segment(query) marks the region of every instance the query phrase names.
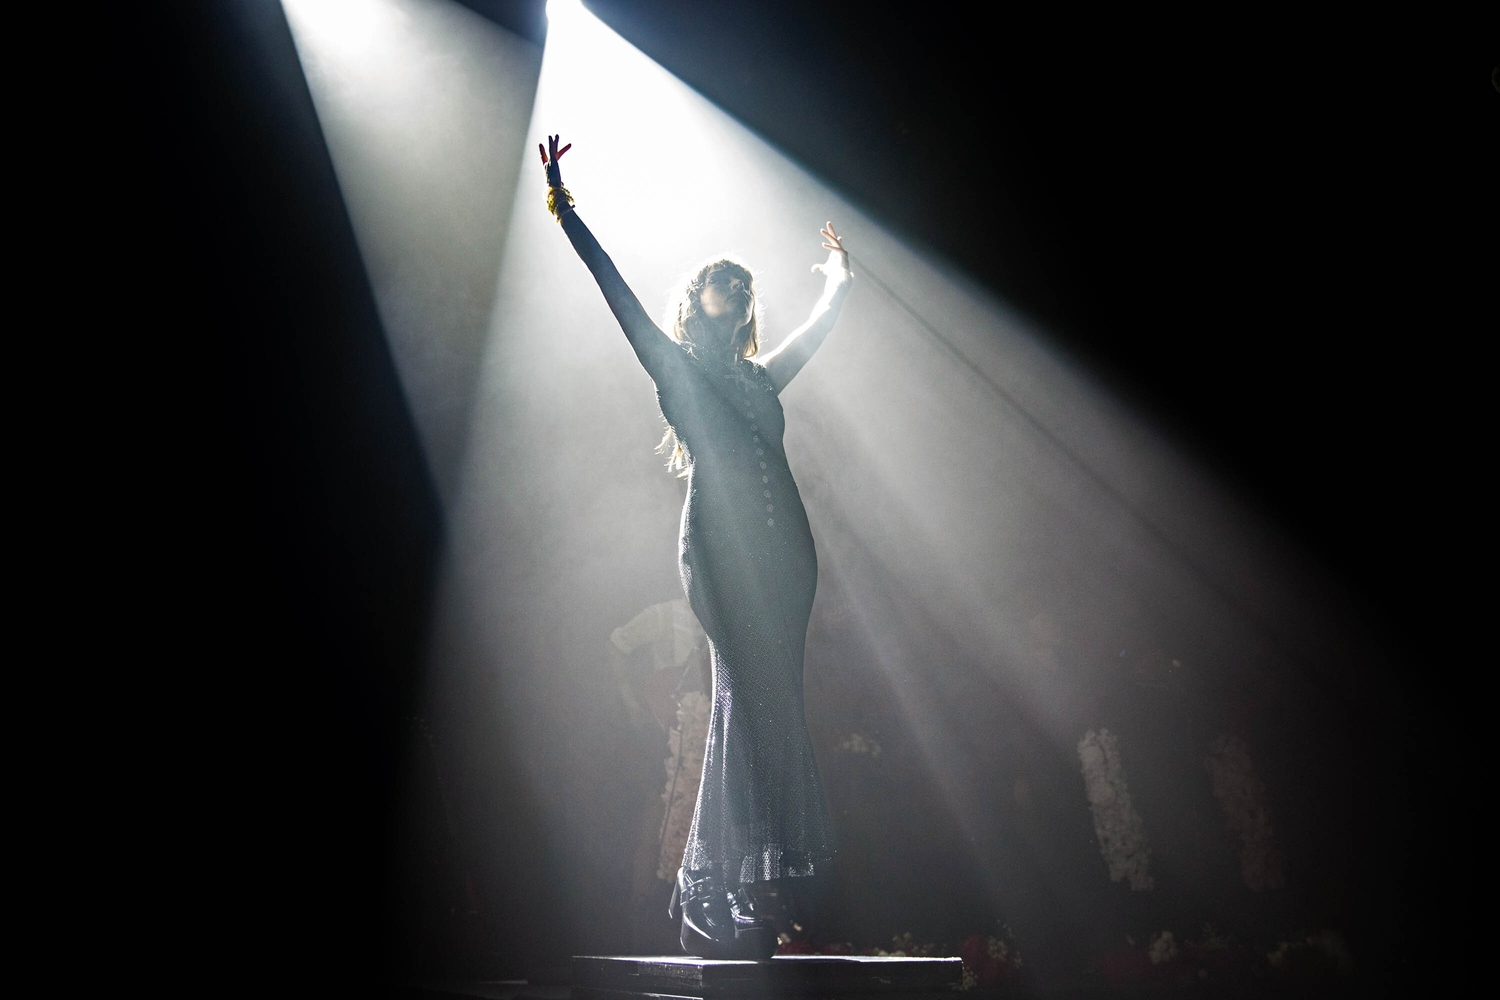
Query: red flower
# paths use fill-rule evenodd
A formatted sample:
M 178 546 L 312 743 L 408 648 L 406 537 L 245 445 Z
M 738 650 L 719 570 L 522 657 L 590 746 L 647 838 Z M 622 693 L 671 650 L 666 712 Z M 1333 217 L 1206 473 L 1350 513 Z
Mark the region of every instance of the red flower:
M 974 934 L 962 941 L 959 947 L 960 955 L 964 965 L 980 986 L 995 986 L 1009 970 L 1000 961 L 989 954 L 988 947 L 988 940 L 984 935 Z

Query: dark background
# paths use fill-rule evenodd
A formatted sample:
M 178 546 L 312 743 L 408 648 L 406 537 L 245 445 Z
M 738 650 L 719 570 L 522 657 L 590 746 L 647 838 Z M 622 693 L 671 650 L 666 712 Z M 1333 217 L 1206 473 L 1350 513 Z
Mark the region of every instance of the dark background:
M 1399 769 L 1413 780 L 1410 831 L 1373 842 L 1361 866 L 1390 975 L 1416 975 L 1410 955 L 1463 953 L 1461 918 L 1441 906 L 1476 845 L 1463 792 L 1481 665 L 1465 654 L 1484 596 L 1466 569 L 1489 558 L 1476 518 L 1482 498 L 1483 344 L 1494 335 L 1493 182 L 1500 97 L 1491 83 L 1494 31 L 1230 12 L 1190 17 L 819 3 L 600 2 L 589 5 L 622 35 L 913 242 L 932 248 L 1030 314 L 1271 516 L 1351 587 L 1390 654 L 1362 707 L 1370 755 L 1364 781 Z M 158 652 L 151 698 L 169 724 L 146 738 L 161 788 L 150 855 L 182 873 L 172 906 L 190 917 L 194 955 L 278 979 L 379 980 L 411 929 L 393 916 L 389 883 L 425 621 L 443 525 L 279 4 L 262 1 L 166 5 L 117 24 L 129 185 L 121 184 L 119 302 L 152 333 L 112 434 L 131 442 L 123 470 L 151 484 L 139 516 L 120 519 L 125 559 L 150 570 L 125 582 L 124 632 Z M 468 4 L 539 42 L 538 3 Z

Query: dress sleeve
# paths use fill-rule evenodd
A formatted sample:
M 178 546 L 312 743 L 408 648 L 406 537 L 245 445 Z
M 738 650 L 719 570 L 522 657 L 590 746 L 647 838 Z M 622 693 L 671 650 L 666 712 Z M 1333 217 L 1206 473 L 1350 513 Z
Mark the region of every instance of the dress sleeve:
M 625 333 L 643 367 L 661 389 L 665 378 L 670 380 L 672 369 L 682 362 L 683 349 L 652 321 L 607 254 L 574 210 L 563 213 L 561 223 L 575 250 L 593 275 L 601 290 L 609 307 Z

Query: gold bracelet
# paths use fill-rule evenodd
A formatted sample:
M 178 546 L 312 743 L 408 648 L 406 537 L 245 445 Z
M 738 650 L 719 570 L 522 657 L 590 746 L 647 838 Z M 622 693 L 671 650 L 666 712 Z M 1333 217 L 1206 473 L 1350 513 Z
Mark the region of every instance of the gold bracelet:
M 574 203 L 572 197 L 565 187 L 559 186 L 549 187 L 547 198 L 547 208 L 557 221 L 561 222 L 562 212 L 574 208 Z

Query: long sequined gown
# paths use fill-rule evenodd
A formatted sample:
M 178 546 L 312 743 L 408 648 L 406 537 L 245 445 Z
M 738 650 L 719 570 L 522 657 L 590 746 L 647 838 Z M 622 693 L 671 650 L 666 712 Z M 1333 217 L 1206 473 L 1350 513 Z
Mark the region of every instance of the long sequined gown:
M 681 524 L 679 569 L 687 596 L 712 645 L 713 703 L 701 785 L 683 864 L 689 872 L 714 874 L 729 884 L 815 874 L 834 854 L 820 776 L 805 722 L 803 680 L 805 639 L 817 580 L 817 559 L 809 523 L 783 450 L 784 412 L 766 369 L 748 360 L 720 366 L 705 364 L 655 326 L 576 212 L 564 213 L 562 224 L 656 386 L 662 412 L 690 456 L 691 468 Z

